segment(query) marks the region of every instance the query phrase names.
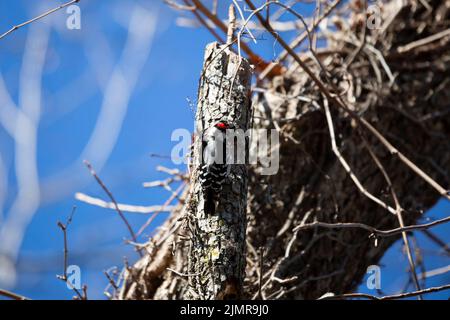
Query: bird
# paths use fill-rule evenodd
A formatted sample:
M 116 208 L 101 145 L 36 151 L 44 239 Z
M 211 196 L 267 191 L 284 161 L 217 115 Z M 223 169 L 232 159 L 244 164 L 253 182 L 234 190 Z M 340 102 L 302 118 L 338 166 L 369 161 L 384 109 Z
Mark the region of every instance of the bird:
M 212 215 L 215 213 L 217 202 L 222 189 L 223 184 L 229 173 L 230 167 L 226 162 L 226 130 L 231 129 L 232 125 L 225 121 L 219 121 L 204 132 L 202 144 L 202 161 L 200 167 L 199 180 L 203 191 L 204 199 L 204 207 L 205 213 Z

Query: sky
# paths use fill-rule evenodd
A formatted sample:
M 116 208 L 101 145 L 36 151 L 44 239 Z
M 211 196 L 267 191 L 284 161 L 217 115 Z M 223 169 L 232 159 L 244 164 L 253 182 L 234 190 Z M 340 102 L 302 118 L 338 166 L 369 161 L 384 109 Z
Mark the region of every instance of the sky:
M 175 142 L 171 141 L 171 132 L 179 127 L 192 130 L 197 89 L 205 45 L 215 39 L 203 28 L 180 27 L 175 21 L 181 15 L 157 0 L 147 1 L 132 0 L 82 1 L 78 4 L 81 15 L 81 30 L 68 30 L 66 22 L 70 15 L 64 9 L 30 25 L 21 28 L 0 40 L 0 71 L 6 91 L 13 103 L 38 114 L 35 126 L 35 153 L 30 156 L 26 145 L 21 156 L 20 148 L 5 128 L 0 125 L 0 229 L 5 226 L 11 212 L 17 209 L 27 218 L 16 223 L 23 228 L 23 239 L 19 237 L 15 278 L 11 272 L 0 278 L 0 286 L 35 299 L 71 299 L 74 293 L 55 277 L 63 270 L 63 235 L 57 224 L 58 220 L 65 223 L 74 205 L 76 210 L 68 230 L 69 248 L 69 263 L 80 266 L 82 283 L 88 284 L 88 298 L 105 299 L 104 290 L 108 282 L 102 271 L 123 266 L 124 256 L 132 263 L 139 257 L 124 240 L 129 237 L 125 226 L 113 210 L 100 208 L 75 200 L 75 192 L 107 200 L 105 195 L 81 161 L 89 159 L 118 202 L 145 206 L 162 204 L 171 195 L 163 188 L 144 188 L 142 183 L 167 178 L 167 174 L 156 171 L 156 166 L 176 167 L 168 158 Z M 43 0 L 38 3 L 25 0 L 2 0 L 0 4 L 0 33 L 64 2 L 53 0 Z M 399 241 L 387 253 L 380 263 L 382 291 L 386 293 L 396 293 L 405 285 L 407 262 Z M 438 249 L 421 234 L 417 234 L 417 242 L 428 251 L 425 268 L 432 269 L 449 265 L 449 258 L 439 254 Z M 258 38 L 258 51 L 269 60 L 281 49 L 263 33 Z M 442 218 L 450 213 L 450 204 L 442 199 L 426 216 L 432 218 Z M 135 231 L 148 219 L 147 215 L 128 213 L 127 217 Z M 22 94 L 27 91 L 40 94 L 40 105 L 27 104 Z M 433 286 L 450 282 L 450 273 L 427 280 L 426 285 Z M 143 241 L 168 215 L 162 212 L 139 240 Z M 449 243 L 449 226 L 440 226 L 433 230 Z M 448 291 L 427 296 L 431 298 L 448 298 Z M 363 281 L 358 291 L 374 294 Z M 0 96 L 0 108 L 7 108 L 4 91 Z M 39 189 L 37 206 L 33 208 L 32 195 Z M 305 14 L 311 11 L 311 7 L 301 6 L 298 10 Z M 39 55 L 35 52 L 44 52 L 39 72 Z M 36 179 L 26 178 L 31 173 L 36 172 Z M 30 81 L 36 73 L 40 75 L 34 83 Z M 21 179 L 20 167 L 26 177 Z M 21 195 L 25 201 L 17 202 Z

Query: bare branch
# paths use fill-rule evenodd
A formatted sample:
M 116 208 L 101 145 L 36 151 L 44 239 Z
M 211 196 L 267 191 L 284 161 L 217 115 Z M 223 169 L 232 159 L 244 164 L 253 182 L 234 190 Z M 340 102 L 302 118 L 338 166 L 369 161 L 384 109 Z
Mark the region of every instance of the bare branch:
M 350 298 L 364 298 L 372 300 L 392 300 L 405 298 L 417 296 L 446 290 L 450 290 L 450 284 L 441 286 L 433 287 L 416 291 L 409 292 L 401 294 L 391 295 L 379 297 L 372 295 L 361 293 L 354 293 L 339 295 L 335 295 L 329 296 L 322 298 L 325 300 L 333 299 Z
M 42 14 L 22 23 L 12 27 L 11 29 L 0 35 L 0 40 L 2 39 L 11 33 L 22 27 L 34 22 L 47 16 L 61 9 L 71 5 L 75 3 L 77 3 L 81 0 L 72 0 L 68 2 L 50 10 L 43 13 Z
M 308 224 L 296 226 L 292 231 L 311 229 L 309 228 L 322 227 L 331 229 L 348 228 L 358 228 L 366 230 L 375 235 L 382 237 L 387 237 L 396 235 L 400 233 L 418 230 L 425 230 L 444 223 L 450 222 L 450 216 L 448 217 L 424 224 L 413 225 L 387 230 L 380 230 L 368 225 L 360 223 L 335 223 L 315 222 Z
M 72 285 L 68 278 L 67 272 L 68 264 L 68 245 L 67 234 L 68 228 L 71 222 L 76 209 L 75 205 L 72 209 L 72 211 L 65 224 L 59 221 L 57 222 L 58 227 L 62 230 L 63 234 L 64 248 L 63 271 L 63 275 L 57 275 L 56 277 L 66 283 L 76 294 L 79 300 L 87 300 L 87 294 L 84 286 L 82 292 Z
M 399 53 L 403 53 L 408 52 L 418 47 L 423 46 L 430 43 L 438 40 L 445 37 L 450 36 L 450 28 L 432 35 L 422 39 L 415 41 L 414 41 L 403 46 L 398 47 L 397 50 Z
M 422 231 L 424 234 L 426 236 L 432 241 L 444 250 L 447 255 L 450 255 L 450 247 L 446 243 L 433 233 L 429 230 L 425 229 L 426 230 L 422 230 Z
M 175 208 L 172 206 L 160 206 L 156 205 L 150 206 L 142 206 L 118 203 L 118 208 L 122 211 L 133 213 L 147 214 L 157 212 L 170 212 Z M 82 193 L 78 192 L 75 194 L 75 198 L 80 201 L 93 205 L 98 206 L 104 208 L 116 210 L 116 208 L 113 202 L 107 202 L 101 199 L 92 197 Z
M 375 163 L 382 173 L 387 183 L 388 187 L 390 191 L 396 207 L 396 215 L 399 222 L 400 227 L 405 227 L 404 220 L 402 215 L 403 209 L 401 206 L 390 178 L 377 156 L 365 138 L 363 134 L 361 134 L 364 144 Z M 402 239 L 405 247 L 413 281 L 416 287 L 416 290 L 421 290 L 417 275 L 414 261 L 408 239 L 406 232 L 402 232 Z M 423 300 L 422 299 L 421 295 L 418 295 L 419 300 Z
M 195 6 L 184 5 L 174 2 L 176 1 L 169 0 L 165 0 L 163 1 L 171 7 L 177 10 L 194 11 L 196 10 Z
M 119 207 L 119 206 L 111 192 L 109 190 L 93 169 L 92 165 L 86 160 L 84 160 L 84 163 L 90 172 L 91 174 L 113 203 L 115 209 L 126 226 L 134 242 L 138 242 L 135 234 L 131 226 Z M 137 252 L 138 252 L 141 257 L 142 253 L 139 248 Z
M 328 105 L 328 101 L 325 97 L 323 105 L 325 112 L 326 117 L 333 151 L 343 167 L 355 184 L 360 191 L 360 192 L 380 206 L 386 209 L 393 214 L 396 214 L 396 210 L 367 191 L 353 172 L 347 162 L 343 157 L 338 148 L 336 143 L 333 123 Z
M 0 288 L 0 296 L 2 296 L 13 299 L 14 300 L 32 300 L 24 296 L 20 295 L 19 295 L 10 291 L 3 289 Z
M 440 275 L 450 272 L 450 265 L 449 265 L 442 267 L 427 271 L 423 273 L 419 274 L 419 278 L 422 279 L 424 279 Z
M 330 5 L 330 6 L 326 8 L 324 12 L 318 19 L 314 21 L 312 27 L 302 33 L 295 39 L 289 44 L 290 48 L 294 49 L 300 45 L 308 36 L 308 32 L 312 32 L 323 20 L 329 16 L 336 7 L 340 4 L 342 0 L 334 0 Z M 267 77 L 277 64 L 283 62 L 289 55 L 288 51 L 285 50 L 274 60 L 278 62 L 272 62 L 261 72 L 258 77 L 260 81 Z

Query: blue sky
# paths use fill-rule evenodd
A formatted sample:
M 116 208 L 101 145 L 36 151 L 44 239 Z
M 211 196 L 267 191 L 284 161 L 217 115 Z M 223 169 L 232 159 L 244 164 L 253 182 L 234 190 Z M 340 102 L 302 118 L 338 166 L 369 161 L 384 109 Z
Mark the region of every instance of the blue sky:
M 87 284 L 90 298 L 104 299 L 103 291 L 108 283 L 102 271 L 114 266 L 122 267 L 124 255 L 132 262 L 138 257 L 123 241 L 128 235 L 125 227 L 114 211 L 90 206 L 74 199 L 74 193 L 78 191 L 106 200 L 105 195 L 86 170 L 80 158 L 101 114 L 108 85 L 118 63 L 123 62 L 118 70 L 124 75 L 135 77 L 135 85 L 131 91 L 124 115 L 120 122 L 117 136 L 103 166 L 101 159 L 87 159 L 100 166 L 99 174 L 119 202 L 142 205 L 162 204 L 170 195 L 164 190 L 143 188 L 141 183 L 167 177 L 154 169 L 158 165 L 175 166 L 163 156 L 168 156 L 174 143 L 170 141 L 172 131 L 177 128 L 192 128 L 194 114 L 189 101 L 195 101 L 205 45 L 214 39 L 205 29 L 181 28 L 174 23 L 178 14 L 157 0 L 149 1 L 86 1 L 80 0 L 82 30 L 69 30 L 65 27 L 68 14 L 63 10 L 33 24 L 20 29 L 0 41 L 0 71 L 12 100 L 17 104 L 20 99 L 22 63 L 30 35 L 41 33 L 45 24 L 49 31 L 48 45 L 43 66 L 41 93 L 41 115 L 38 126 L 36 162 L 41 190 L 41 203 L 26 229 L 17 262 L 18 281 L 10 289 L 32 298 L 47 299 L 70 299 L 74 294 L 55 276 L 62 270 L 62 233 L 57 227 L 57 221 L 65 221 L 73 205 L 78 205 L 69 233 L 70 264 L 80 265 L 82 272 L 82 282 Z M 47 0 L 38 2 L 6 0 L 0 2 L 0 34 L 11 27 L 61 3 L 61 1 Z M 15 173 L 16 159 L 14 142 L 5 130 L 0 127 L 0 151 L 6 174 L 6 189 L 3 210 L 6 217 L 17 196 L 19 186 Z M 382 261 L 382 286 L 385 293 L 393 293 L 403 286 L 407 261 L 401 250 L 401 243 L 396 243 Z M 131 36 L 127 33 L 131 20 L 149 24 L 147 31 L 150 47 L 140 49 L 147 52 L 143 57 L 131 55 L 131 60 L 126 59 L 128 53 L 123 51 Z M 257 50 L 269 59 L 280 49 L 263 34 Z M 431 269 L 448 265 L 450 258 L 433 254 L 427 255 L 426 268 Z M 427 216 L 437 218 L 449 215 L 449 203 L 441 200 Z M 136 231 L 147 219 L 146 215 L 126 214 Z M 429 279 L 427 287 L 450 282 L 450 274 Z M 419 234 L 417 240 L 422 247 L 437 251 L 436 247 Z M 449 242 L 448 227 L 440 226 L 434 231 Z M 448 298 L 448 293 L 438 293 L 431 296 L 437 298 Z M 161 214 L 154 225 L 161 223 L 167 214 Z M 123 110 L 118 107 L 109 117 L 114 117 Z M 373 293 L 361 284 L 360 291 Z M 138 48 L 143 45 L 138 38 L 134 46 Z M 302 6 L 302 12 L 311 11 L 310 7 Z M 140 66 L 133 75 L 133 64 Z M 113 131 L 105 130 L 109 140 Z M 150 30 L 152 24 L 156 25 L 154 32 Z M 153 153 L 164 157 L 150 157 Z M 113 98 L 112 105 L 119 102 Z M 119 91 L 113 86 L 110 91 Z

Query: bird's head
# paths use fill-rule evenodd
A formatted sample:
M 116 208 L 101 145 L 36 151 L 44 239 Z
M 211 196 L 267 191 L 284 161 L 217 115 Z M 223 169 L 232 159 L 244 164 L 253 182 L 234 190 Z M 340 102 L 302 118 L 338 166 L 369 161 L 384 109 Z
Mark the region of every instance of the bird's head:
M 228 122 L 224 121 L 220 121 L 218 122 L 213 126 L 222 131 L 226 131 L 227 129 L 231 129 L 232 127 Z

